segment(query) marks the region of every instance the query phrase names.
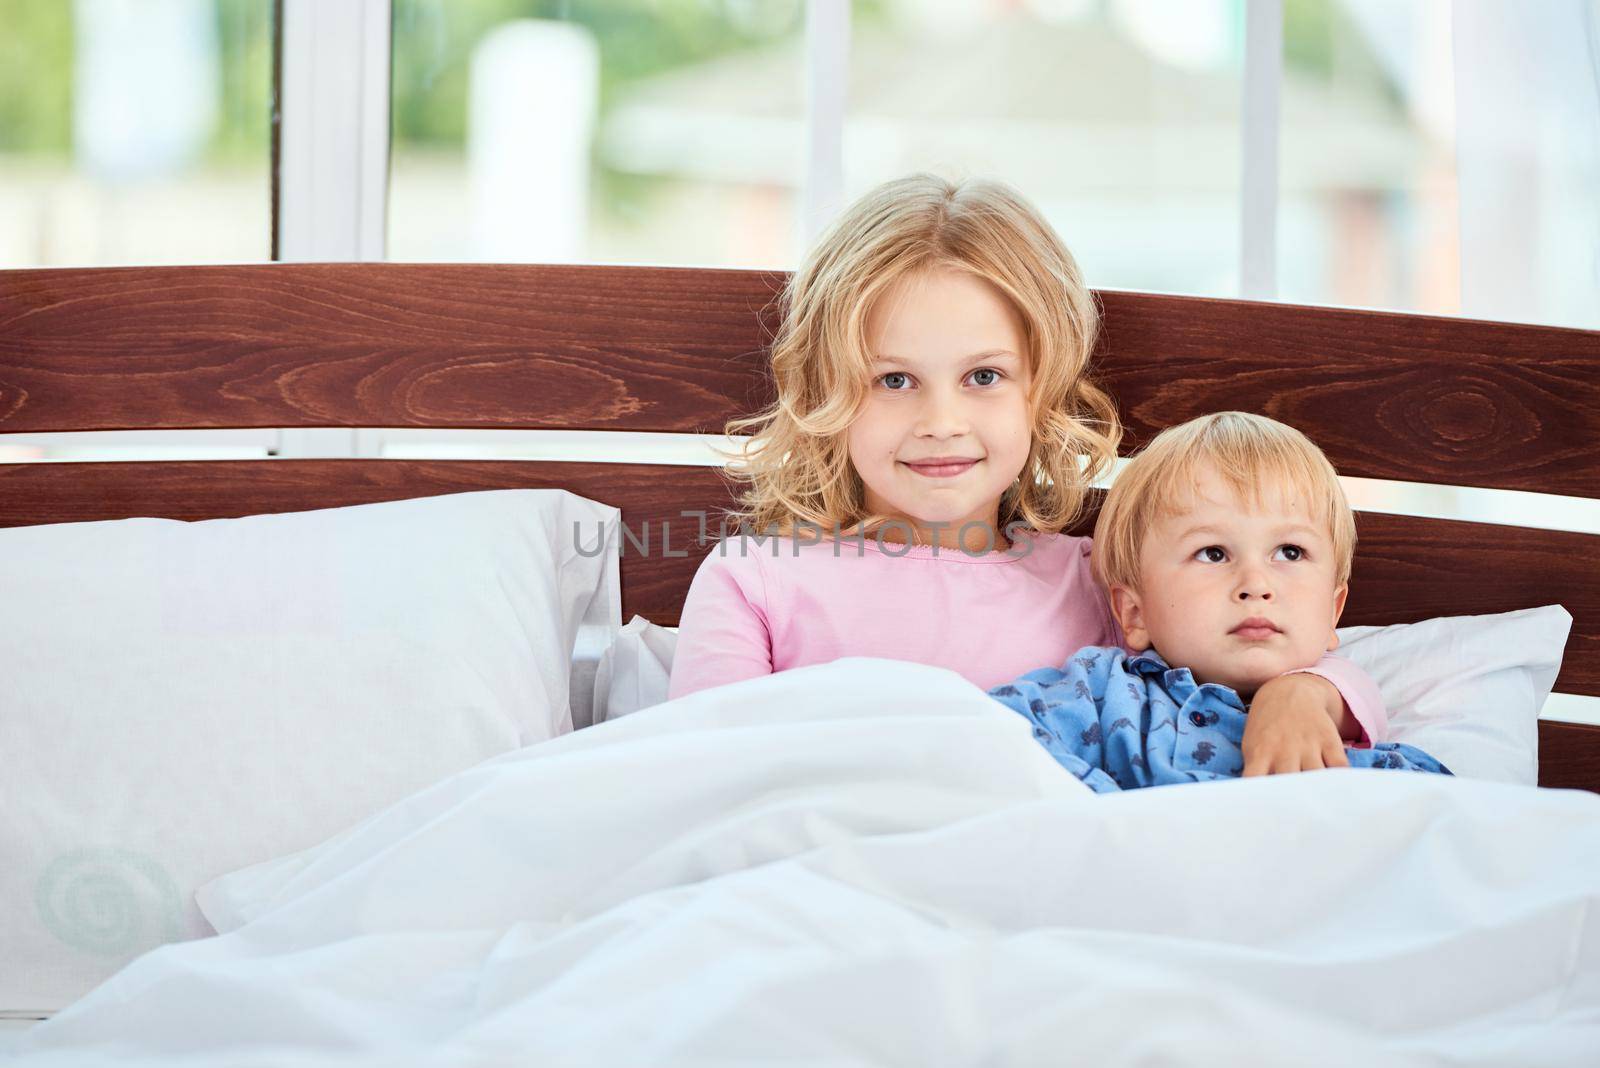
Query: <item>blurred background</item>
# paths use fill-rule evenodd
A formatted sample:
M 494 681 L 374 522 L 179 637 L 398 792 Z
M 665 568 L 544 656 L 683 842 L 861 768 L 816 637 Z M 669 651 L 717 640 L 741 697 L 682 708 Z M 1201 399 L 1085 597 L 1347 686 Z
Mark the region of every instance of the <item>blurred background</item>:
M 396 260 L 570 261 L 786 268 L 795 265 L 807 239 L 807 5 L 805 0 L 391 0 L 383 256 Z M 1580 0 L 1282 0 L 1280 63 L 1269 86 L 1277 110 L 1273 250 L 1276 299 L 1600 327 L 1600 123 L 1593 47 L 1598 5 Z M 854 0 L 824 31 L 842 93 L 835 202 L 912 169 L 1007 178 L 1036 201 L 1075 251 L 1094 286 L 1239 296 L 1246 0 Z M 273 258 L 275 40 L 283 11 L 275 0 L 0 0 L 0 266 L 254 261 Z

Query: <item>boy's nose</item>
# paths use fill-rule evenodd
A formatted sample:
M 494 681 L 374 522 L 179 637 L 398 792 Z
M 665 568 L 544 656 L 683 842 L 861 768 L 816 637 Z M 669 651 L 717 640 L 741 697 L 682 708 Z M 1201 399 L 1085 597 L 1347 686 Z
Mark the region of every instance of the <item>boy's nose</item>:
M 1272 583 L 1267 580 L 1266 572 L 1259 568 L 1251 568 L 1246 565 L 1245 572 L 1238 577 L 1238 587 L 1235 587 L 1234 594 L 1241 601 L 1272 601 Z

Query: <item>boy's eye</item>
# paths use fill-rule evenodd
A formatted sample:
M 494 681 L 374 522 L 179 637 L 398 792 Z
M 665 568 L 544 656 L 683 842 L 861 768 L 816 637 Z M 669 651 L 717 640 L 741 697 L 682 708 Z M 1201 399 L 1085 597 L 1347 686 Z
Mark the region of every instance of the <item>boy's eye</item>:
M 981 386 L 988 386 L 996 384 L 1000 378 L 1000 372 L 994 369 L 988 368 L 982 368 L 972 372 L 971 377 L 975 384 Z M 980 379 L 980 376 L 988 376 L 985 378 Z
M 1219 563 L 1226 559 L 1226 552 L 1219 546 L 1207 546 L 1197 551 L 1194 558 L 1200 562 Z
M 879 377 L 879 381 L 885 388 L 895 392 L 909 385 L 909 375 L 899 372 L 891 372 Z
M 1282 559 L 1292 563 L 1305 558 L 1306 553 L 1302 547 L 1292 544 L 1286 544 L 1279 547 L 1274 554 L 1274 559 Z

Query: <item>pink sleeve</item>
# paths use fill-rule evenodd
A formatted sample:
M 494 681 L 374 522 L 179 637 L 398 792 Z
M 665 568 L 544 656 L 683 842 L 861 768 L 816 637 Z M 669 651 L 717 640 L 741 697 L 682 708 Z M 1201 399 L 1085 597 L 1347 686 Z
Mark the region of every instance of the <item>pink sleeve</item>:
M 774 672 L 764 579 L 757 556 L 730 551 L 723 556 L 719 545 L 702 562 L 692 582 L 684 604 L 669 683 L 669 700 L 704 689 Z
M 1362 727 L 1363 736 L 1355 745 L 1365 747 L 1386 739 L 1388 735 L 1387 713 L 1377 685 L 1363 669 L 1348 659 L 1326 652 L 1314 666 L 1299 670 L 1325 678 L 1338 689 L 1352 715 Z

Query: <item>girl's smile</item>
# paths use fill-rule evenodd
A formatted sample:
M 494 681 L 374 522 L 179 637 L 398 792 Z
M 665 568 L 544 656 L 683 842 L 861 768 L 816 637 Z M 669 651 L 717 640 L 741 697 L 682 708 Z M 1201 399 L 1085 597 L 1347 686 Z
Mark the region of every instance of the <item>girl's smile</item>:
M 933 459 L 914 461 L 900 461 L 907 467 L 918 474 L 932 478 L 952 478 L 972 470 L 977 464 L 982 462 L 980 458 L 939 457 Z

